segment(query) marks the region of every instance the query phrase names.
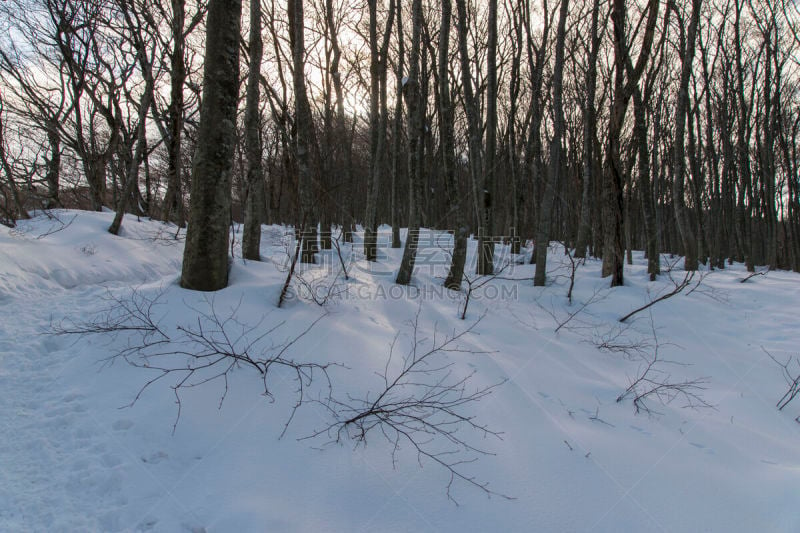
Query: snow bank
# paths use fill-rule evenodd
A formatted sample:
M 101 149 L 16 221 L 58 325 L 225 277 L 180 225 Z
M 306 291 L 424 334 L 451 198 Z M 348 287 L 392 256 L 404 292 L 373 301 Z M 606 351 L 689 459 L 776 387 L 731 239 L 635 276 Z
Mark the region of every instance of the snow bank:
M 433 257 L 417 271 L 414 288 L 397 289 L 392 274 L 403 251 L 387 249 L 380 269 L 356 261 L 350 265 L 351 281 L 338 280 L 347 290 L 324 309 L 302 298 L 291 299 L 283 310 L 274 308 L 285 275 L 271 262 L 233 262 L 230 287 L 209 297 L 177 287 L 182 247 L 173 227 L 128 216 L 119 238 L 106 233 L 112 214 L 60 210 L 57 221 L 43 216 L 0 235 L 0 531 L 798 531 L 800 520 L 796 507 L 800 469 L 798 404 L 778 413 L 774 404 L 787 388 L 776 365 L 761 348 L 781 360 L 798 354 L 800 275 L 775 271 L 741 285 L 742 265 L 708 274 L 693 294 L 680 294 L 638 315 L 626 330 L 616 320 L 673 286 L 667 274 L 649 284 L 641 253 L 626 271 L 626 287 L 609 290 L 596 260 L 579 268 L 572 305 L 567 302 L 566 258 L 556 249 L 548 258 L 550 285 L 532 288 L 533 266 L 514 265 L 503 276 L 525 281 L 496 280 L 474 295 L 464 322 L 457 318 L 462 299 L 438 288 L 447 266 Z M 483 400 L 467 406 L 466 414 L 502 433 L 502 440 L 472 435 L 469 442 L 491 454 L 463 466 L 463 471 L 513 499 L 491 497 L 463 482 L 450 487 L 458 507 L 447 498 L 448 473 L 403 443 L 397 451 L 376 432 L 363 447 L 350 440 L 330 445 L 326 437 L 297 441 L 330 423 L 330 411 L 312 402 L 299 409 L 285 436 L 279 440 L 296 398 L 291 374 L 275 373 L 266 398 L 258 374 L 245 366 L 232 372 L 223 404 L 224 384 L 215 382 L 183 392 L 181 418 L 173 435 L 176 407 L 169 380 L 153 384 L 132 407 L 127 407 L 152 373 L 108 358 L 126 346 L 132 337 L 68 337 L 45 335 L 52 321 L 91 319 L 108 306 L 108 293 L 124 299 L 132 290 L 160 302 L 153 312 L 166 329 L 195 324 L 200 311 L 234 316 L 250 337 L 276 327 L 264 341 L 266 349 L 293 340 L 322 314 L 326 315 L 287 351 L 288 356 L 308 361 L 341 363 L 329 371 L 337 398 L 373 396 L 383 383 L 379 373 L 397 370 L 398 357 L 387 367 L 388 348 L 399 331 L 398 348 L 408 347 L 413 330 L 404 324 L 420 310 L 420 337 L 459 331 L 486 314 L 462 345 L 468 353 L 445 353 L 438 361 L 460 376 L 475 371 L 472 388 L 508 381 Z M 636 414 L 630 401 L 615 401 L 641 371 L 657 343 L 663 371 L 672 380 L 706 379 L 702 397 L 715 408 L 689 409 L 680 397 L 668 405 L 649 402 L 656 414 Z M 282 263 L 281 228 L 264 228 L 265 255 Z M 603 340 L 640 346 L 628 355 L 597 350 Z M 588 301 L 587 306 L 556 333 L 555 329 Z M 310 278 L 326 273 L 318 269 L 305 274 Z

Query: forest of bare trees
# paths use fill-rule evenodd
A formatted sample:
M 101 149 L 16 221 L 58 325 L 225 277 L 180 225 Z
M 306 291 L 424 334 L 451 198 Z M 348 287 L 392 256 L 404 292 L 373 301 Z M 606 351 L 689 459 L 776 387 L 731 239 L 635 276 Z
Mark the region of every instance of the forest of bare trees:
M 188 226 L 182 285 L 209 291 L 226 286 L 231 221 L 244 222 L 243 256 L 258 261 L 262 223 L 292 224 L 302 240 L 301 262 L 313 262 L 317 248 L 331 248 L 331 235 L 347 240 L 361 226 L 365 260 L 378 260 L 378 225 L 392 225 L 391 247 L 401 247 L 399 227 L 410 229 L 396 282 L 407 285 L 412 277 L 419 228 L 445 229 L 454 233 L 448 288 L 461 287 L 468 237 L 478 238 L 477 274 L 493 273 L 495 243 L 535 244 L 528 260 L 536 263 L 536 285 L 545 284 L 548 241 L 566 242 L 577 257 L 599 257 L 612 286 L 624 284 L 624 264 L 632 262 L 632 250 L 645 250 L 651 280 L 660 272 L 660 253 L 685 255 L 685 269 L 724 268 L 730 262 L 800 271 L 800 8 L 791 0 L 588 0 L 579 2 L 564 0 L 268 0 L 244 4 L 239 0 L 8 0 L 0 5 L 0 217 L 7 226 L 34 210 L 64 207 L 116 211 L 112 232 L 120 232 L 126 212 Z

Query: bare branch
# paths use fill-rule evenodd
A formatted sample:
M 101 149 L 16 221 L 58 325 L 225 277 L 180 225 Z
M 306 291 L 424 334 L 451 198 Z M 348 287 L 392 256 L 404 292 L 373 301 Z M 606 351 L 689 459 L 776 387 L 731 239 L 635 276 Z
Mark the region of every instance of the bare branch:
M 766 270 L 762 271 L 757 271 L 750 274 L 744 278 L 740 280 L 740 283 L 745 283 L 752 278 L 758 276 L 766 276 L 767 272 Z
M 619 322 L 624 322 L 636 314 L 651 307 L 656 304 L 672 297 L 682 292 L 691 285 L 693 279 L 696 273 L 695 271 L 690 271 L 685 274 L 684 279 L 678 282 L 670 276 L 670 278 L 674 285 L 674 289 L 664 294 L 642 306 L 636 309 L 619 319 Z M 697 282 L 695 288 L 703 281 L 702 275 Z
M 776 404 L 776 406 L 779 410 L 783 410 L 786 406 L 794 400 L 796 396 L 800 393 L 800 358 L 790 357 L 785 363 L 781 363 L 768 351 L 762 345 L 762 350 L 777 364 L 781 367 L 783 376 L 787 383 L 788 389 Z M 797 364 L 799 370 L 795 371 L 796 375 L 789 370 L 789 366 L 793 361 Z M 800 415 L 795 419 L 800 422 Z
M 671 375 L 662 368 L 665 364 L 679 364 L 672 361 L 667 361 L 659 358 L 659 351 L 660 345 L 651 313 L 650 318 L 650 324 L 652 335 L 652 354 L 641 353 L 644 363 L 625 391 L 617 397 L 616 402 L 621 402 L 632 396 L 635 413 L 643 412 L 650 414 L 656 413 L 650 408 L 648 401 L 655 399 L 664 406 L 679 398 L 683 399 L 685 403 L 684 407 L 696 408 L 714 407 L 703 399 L 702 394 L 709 382 L 705 377 L 694 379 L 673 380 Z
M 65 321 L 51 326 L 52 333 L 60 335 L 112 335 L 112 339 L 123 334 L 127 335 L 125 344 L 104 361 L 109 364 L 118 359 L 154 374 L 140 388 L 128 406 L 133 406 L 149 387 L 168 378 L 176 400 L 177 410 L 173 432 L 180 418 L 182 403 L 180 394 L 183 390 L 214 382 L 221 383 L 220 408 L 227 396 L 230 375 L 236 369 L 242 367 L 251 368 L 260 374 L 264 396 L 273 399 L 269 378 L 275 370 L 287 371 L 295 383 L 295 402 L 281 435 L 285 432 L 299 407 L 306 402 L 308 389 L 315 380 L 315 375 L 321 374 L 326 387 L 325 397 L 330 397 L 332 386 L 328 371 L 331 366 L 342 366 L 335 363 L 298 361 L 288 355 L 291 348 L 311 331 L 326 315 L 321 315 L 300 332 L 282 342 L 275 340 L 284 322 L 269 325 L 265 324 L 266 316 L 253 325 L 236 318 L 242 301 L 224 313 L 217 309 L 213 298 L 206 297 L 201 308 L 188 307 L 196 317 L 193 321 L 171 327 L 164 325 L 164 315 L 158 315 L 155 310 L 162 302 L 165 292 L 164 288 L 154 297 L 149 297 L 136 288 L 127 296 L 117 296 L 109 291 L 107 298 L 109 305 L 92 320 L 84 322 Z
M 398 369 L 391 372 L 398 338 L 393 339 L 384 371 L 380 375 L 383 387 L 376 395 L 332 401 L 328 406 L 335 420 L 326 427 L 305 438 L 309 439 L 327 434 L 336 444 L 347 438 L 354 440 L 357 445 L 365 445 L 370 434 L 382 435 L 392 446 L 392 461 L 396 460 L 397 453 L 403 443 L 409 444 L 416 453 L 418 460 L 429 459 L 450 473 L 447 488 L 448 498 L 455 502 L 451 490 L 456 481 L 464 482 L 488 494 L 509 498 L 490 489 L 487 482 L 481 481 L 463 471 L 461 466 L 476 461 L 480 456 L 493 454 L 472 444 L 465 432 L 485 437 L 490 436 L 500 439 L 502 435 L 465 412 L 468 406 L 485 398 L 506 380 L 487 386 L 470 386 L 475 372 L 458 376 L 453 364 L 442 360 L 445 353 L 484 354 L 488 353 L 462 346 L 460 342 L 476 328 L 483 316 L 458 333 L 454 331 L 444 335 L 435 327 L 431 339 L 422 337 L 419 311 L 409 325 L 411 332 L 411 344 Z

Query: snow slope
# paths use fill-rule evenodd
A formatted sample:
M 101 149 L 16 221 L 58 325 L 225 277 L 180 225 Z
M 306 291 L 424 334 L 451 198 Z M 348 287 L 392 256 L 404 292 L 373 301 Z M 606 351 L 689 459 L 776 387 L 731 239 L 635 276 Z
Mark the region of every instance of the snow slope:
M 275 264 L 233 261 L 230 286 L 210 297 L 177 286 L 182 249 L 173 227 L 128 217 L 118 238 L 105 232 L 113 214 L 59 210 L 56 218 L 38 217 L 0 235 L 0 531 L 800 531 L 800 457 L 800 402 L 780 412 L 774 406 L 787 388 L 778 366 L 761 347 L 781 361 L 800 354 L 797 323 L 800 275 L 775 271 L 742 284 L 743 265 L 709 273 L 696 291 L 669 299 L 636 316 L 629 329 L 621 328 L 617 319 L 672 287 L 668 274 L 649 284 L 641 254 L 626 271 L 626 286 L 609 291 L 596 260 L 579 267 L 572 305 L 567 301 L 568 261 L 561 250 L 551 250 L 549 286 L 535 289 L 529 281 L 493 280 L 474 295 L 464 321 L 458 319 L 461 298 L 438 288 L 445 266 L 421 265 L 412 288 L 398 288 L 391 282 L 402 251 L 385 249 L 376 269 L 357 261 L 350 265 L 352 280 L 336 282 L 347 290 L 323 308 L 296 296 L 282 310 L 274 307 L 285 275 Z M 467 405 L 464 414 L 502 433 L 503 440 L 462 432 L 472 445 L 491 453 L 459 468 L 505 498 L 456 481 L 447 497 L 448 472 L 403 444 L 392 457 L 392 445 L 375 432 L 362 447 L 348 437 L 333 445 L 327 436 L 298 441 L 331 423 L 331 413 L 315 402 L 301 406 L 283 438 L 279 438 L 293 409 L 295 385 L 290 374 L 277 372 L 271 379 L 269 399 L 256 372 L 243 367 L 232 373 L 226 397 L 219 381 L 183 391 L 179 423 L 173 432 L 177 406 L 168 380 L 153 384 L 127 408 L 153 372 L 108 359 L 131 341 L 131 336 L 56 336 L 48 333 L 53 323 L 96 319 L 109 305 L 109 294 L 125 300 L 134 288 L 140 296 L 159 299 L 153 314 L 164 328 L 192 325 L 211 305 L 222 316 L 234 315 L 250 336 L 277 327 L 263 342 L 275 346 L 299 336 L 317 317 L 325 316 L 285 352 L 297 360 L 341 363 L 329 370 L 335 397 L 375 395 L 383 383 L 377 373 L 397 369 L 397 357 L 386 367 L 390 344 L 399 330 L 398 350 L 408 346 L 413 330 L 405 323 L 419 312 L 421 337 L 462 330 L 486 314 L 460 345 L 469 352 L 436 354 L 459 377 L 474 371 L 471 388 L 508 381 L 479 402 Z M 631 400 L 616 401 L 654 352 L 657 343 L 662 381 L 706 379 L 700 398 L 714 408 L 688 408 L 681 397 L 666 405 L 650 401 L 654 414 L 636 413 Z M 265 256 L 284 260 L 281 228 L 264 228 Z M 533 266 L 516 264 L 502 273 L 505 278 L 532 278 Z M 628 354 L 598 350 L 603 340 L 643 348 Z M 328 256 L 329 265 L 305 272 L 308 279 L 336 270 L 336 256 Z M 591 299 L 587 306 L 556 333 L 555 328 Z M 308 397 L 326 392 L 319 379 Z

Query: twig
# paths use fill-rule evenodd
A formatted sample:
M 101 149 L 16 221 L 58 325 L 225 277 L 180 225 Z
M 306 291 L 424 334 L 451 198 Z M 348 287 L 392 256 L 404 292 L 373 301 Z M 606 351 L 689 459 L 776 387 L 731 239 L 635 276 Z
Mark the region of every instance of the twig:
M 611 427 L 615 427 L 614 425 L 600 418 L 599 417 L 599 407 L 597 407 L 594 415 L 589 417 L 589 420 L 598 422 Z M 588 453 L 587 456 L 588 458 Z
M 800 368 L 800 360 L 790 356 L 788 360 L 784 363 L 779 362 L 773 355 L 762 346 L 762 350 L 777 364 L 781 367 L 783 376 L 787 383 L 788 389 L 777 403 L 776 406 L 779 410 L 783 410 L 800 392 L 800 372 L 795 377 L 789 370 L 789 366 L 794 359 Z
M 280 294 L 277 306 L 279 309 L 286 299 L 300 254 L 302 239 L 298 238 L 296 240 L 295 252 L 292 257 L 289 270 Z
M 164 288 L 152 299 L 136 289 L 127 297 L 108 294 L 109 306 L 90 321 L 60 323 L 52 326 L 53 333 L 60 335 L 111 335 L 112 339 L 119 335 L 127 335 L 125 344 L 105 360 L 106 365 L 120 358 L 132 366 L 156 373 L 141 386 L 128 406 L 133 406 L 149 387 L 167 378 L 174 379 L 170 386 L 175 397 L 177 409 L 173 432 L 179 423 L 182 408 L 181 391 L 214 382 L 222 382 L 222 390 L 219 405 L 221 407 L 227 395 L 230 375 L 237 368 L 244 367 L 253 369 L 260 374 L 265 397 L 272 399 L 269 377 L 273 368 L 289 370 L 296 384 L 294 406 L 281 434 L 285 432 L 299 407 L 306 402 L 307 390 L 315 380 L 315 373 L 321 373 L 327 385 L 327 397 L 332 393 L 332 387 L 328 369 L 339 364 L 298 361 L 288 356 L 289 350 L 301 339 L 306 336 L 325 315 L 321 315 L 295 336 L 277 345 L 273 339 L 284 322 L 265 326 L 263 318 L 255 324 L 245 323 L 237 318 L 240 302 L 223 315 L 217 310 L 213 298 L 204 298 L 204 309 L 188 307 L 195 315 L 195 320 L 169 328 L 162 323 L 164 316 L 157 316 L 156 308 L 163 303 Z
M 649 414 L 653 413 L 647 402 L 652 398 L 657 399 L 664 406 L 679 397 L 683 398 L 686 403 L 685 408 L 713 407 L 703 399 L 701 394 L 708 382 L 708 378 L 689 379 L 677 381 L 671 380 L 671 376 L 660 368 L 661 364 L 672 363 L 659 358 L 659 351 L 660 347 L 652 314 L 650 314 L 650 321 L 653 351 L 652 356 L 643 355 L 644 367 L 639 370 L 637 377 L 633 379 L 627 389 L 617 397 L 616 402 L 620 402 L 632 396 L 635 413 L 644 412 Z
M 756 276 L 766 276 L 767 271 L 757 271 L 750 274 L 746 277 L 740 280 L 740 283 L 744 283 Z
M 310 439 L 325 435 L 331 437 L 331 443 L 339 443 L 346 437 L 354 440 L 357 445 L 365 445 L 370 434 L 382 435 L 392 446 L 393 463 L 402 442 L 409 444 L 416 453 L 418 460 L 429 459 L 447 471 L 450 479 L 446 487 L 448 498 L 455 502 L 451 490 L 455 481 L 461 481 L 487 494 L 510 498 L 489 488 L 488 483 L 479 480 L 463 471 L 461 466 L 475 461 L 480 456 L 493 454 L 472 444 L 461 432 L 465 430 L 500 439 L 502 434 L 475 420 L 474 416 L 464 412 L 466 407 L 488 396 L 506 380 L 487 386 L 469 387 L 475 372 L 457 377 L 452 363 L 440 360 L 441 355 L 447 353 L 483 354 L 488 353 L 463 347 L 459 343 L 476 328 L 483 316 L 463 330 L 442 336 L 435 326 L 432 339 L 423 338 L 420 326 L 420 310 L 410 324 L 412 340 L 409 350 L 403 358 L 400 369 L 394 373 L 389 370 L 396 351 L 399 332 L 392 342 L 385 367 L 381 375 L 382 387 L 372 400 L 369 394 L 362 398 L 349 398 L 345 400 L 333 400 L 326 406 L 334 417 L 334 422 L 304 438 Z
M 607 291 L 601 290 L 595 290 L 591 297 L 584 302 L 573 312 L 569 314 L 567 318 L 559 323 L 556 319 L 558 324 L 555 330 L 556 334 L 558 332 L 570 322 L 579 314 L 585 310 L 588 306 L 604 299 L 607 297 Z M 555 318 L 555 313 L 553 313 L 553 317 Z
M 619 319 L 619 322 L 624 322 L 636 314 L 651 307 L 656 304 L 672 297 L 680 293 L 689 286 L 695 274 L 694 270 L 686 273 L 682 281 L 676 283 L 672 280 L 676 287 L 671 291 L 665 294 L 632 311 L 623 317 Z

